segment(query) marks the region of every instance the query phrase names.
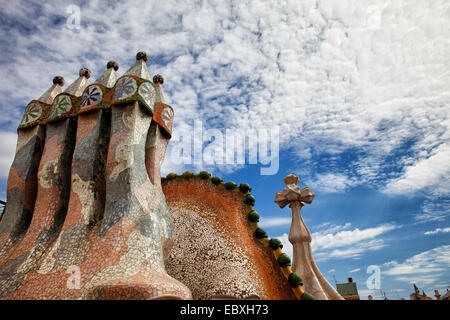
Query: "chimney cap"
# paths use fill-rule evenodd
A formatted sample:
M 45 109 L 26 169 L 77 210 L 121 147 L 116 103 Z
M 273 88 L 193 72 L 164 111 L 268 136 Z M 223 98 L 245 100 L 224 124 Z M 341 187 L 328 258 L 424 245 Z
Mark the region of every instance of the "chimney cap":
M 159 83 L 162 84 L 164 83 L 164 79 L 162 75 L 158 74 L 159 75 L 155 75 L 153 78 L 153 82 L 155 83 Z
M 63 77 L 61 76 L 55 76 L 53 79 L 53 84 L 57 85 L 55 84 L 57 84 L 61 86 L 63 86 L 65 82 Z
M 148 57 L 146 53 L 146 52 L 141 51 L 139 52 L 138 52 L 136 56 L 136 60 L 141 60 L 141 59 L 145 61 L 146 62 L 148 61 Z
M 79 76 L 82 77 L 87 77 L 85 78 L 89 79 L 91 75 L 91 71 L 87 68 L 81 68 L 79 72 Z
M 115 71 L 118 71 L 119 67 L 119 64 L 115 61 L 112 60 L 108 62 L 107 65 L 107 69 L 112 68 L 114 68 Z

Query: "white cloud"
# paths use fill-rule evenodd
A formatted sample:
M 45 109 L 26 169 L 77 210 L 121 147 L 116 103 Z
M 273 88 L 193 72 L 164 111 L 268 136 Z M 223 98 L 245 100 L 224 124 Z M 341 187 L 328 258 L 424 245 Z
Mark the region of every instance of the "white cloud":
M 351 224 L 352 223 L 348 222 L 343 225 L 334 225 L 329 222 L 325 222 L 317 226 L 313 226 L 312 225 L 311 230 L 317 233 L 325 234 L 330 233 L 336 233 L 336 232 L 348 229 L 351 225 Z
M 330 273 L 334 273 L 337 271 L 335 269 L 331 269 L 327 272 Z
M 428 250 L 413 256 L 400 263 L 394 260 L 386 263 L 382 266 L 386 267 L 382 272 L 383 275 L 393 276 L 398 280 L 412 283 L 416 283 L 419 287 L 423 286 L 428 287 L 437 282 L 441 278 L 447 277 L 446 274 L 450 269 L 450 245 L 443 245 L 430 250 Z
M 446 233 L 450 232 L 450 227 L 448 228 L 437 228 L 434 230 L 425 232 L 424 235 L 432 235 L 440 233 Z
M 349 187 L 356 184 L 356 179 L 352 179 L 347 176 L 342 174 L 327 173 L 325 174 L 318 174 L 313 182 L 309 183 L 312 189 L 320 191 L 330 193 L 338 193 L 343 192 Z
M 411 284 L 415 283 L 415 284 L 420 286 L 421 287 L 429 287 L 438 281 L 439 277 L 438 275 L 434 274 L 430 275 L 417 275 L 411 276 L 413 275 L 403 276 L 396 276 L 396 280 L 410 283 Z
M 444 143 L 433 150 L 431 155 L 424 159 L 420 159 L 406 167 L 402 176 L 391 181 L 386 187 L 385 192 L 390 193 L 408 194 L 428 187 L 443 184 L 448 187 L 450 187 L 450 143 Z
M 402 227 L 390 224 L 386 224 L 371 228 L 361 230 L 358 228 L 351 230 L 344 230 L 349 228 L 351 224 L 347 223 L 342 226 L 336 225 L 326 224 L 322 226 L 322 230 L 311 234 L 312 239 L 311 245 L 314 256 L 317 261 L 324 261 L 335 258 L 340 259 L 349 259 L 347 258 L 359 259 L 363 253 L 371 251 L 379 250 L 387 245 L 385 239 L 378 239 L 379 236 L 397 228 Z M 283 251 L 292 257 L 292 245 L 288 239 L 288 233 L 278 237 L 283 244 Z
M 355 268 L 357 269 L 350 270 L 349 273 L 355 273 L 360 271 L 362 269 L 358 268 Z
M 413 215 L 414 219 L 417 223 L 421 223 L 435 221 L 445 221 L 446 217 L 450 216 L 450 200 L 446 199 L 433 198 L 432 196 L 425 200 L 421 207 L 421 212 Z
M 450 40 L 446 35 L 450 33 L 447 15 L 449 4 L 446 0 L 423 0 L 413 2 L 402 0 L 394 2 L 361 0 L 324 1 L 242 2 L 204 1 L 148 1 L 120 2 L 88 1 L 81 4 L 81 31 L 74 31 L 53 22 L 58 19 L 65 22 L 67 5 L 55 0 L 43 3 L 36 1 L 14 1 L 3 5 L 4 18 L 16 21 L 13 29 L 3 28 L 0 32 L 1 39 L 14 39 L 13 43 L 0 44 L 3 53 L 0 63 L 0 72 L 8 76 L 0 80 L 0 93 L 4 100 L 0 107 L 3 116 L 0 123 L 13 128 L 17 126 L 25 104 L 46 90 L 55 74 L 64 75 L 68 84 L 75 79 L 78 69 L 84 65 L 92 69 L 94 79 L 103 71 L 105 62 L 111 59 L 120 61 L 120 75 L 131 65 L 134 51 L 146 50 L 150 57 L 151 74 L 162 73 L 166 80 L 164 87 L 168 102 L 175 108 L 174 133 L 194 119 L 202 119 L 210 128 L 260 128 L 281 127 L 281 148 L 291 148 L 303 165 L 311 167 L 311 179 L 330 192 L 340 192 L 358 183 L 387 184 L 388 192 L 407 193 L 426 188 L 446 192 L 449 168 L 444 159 L 448 158 L 450 127 L 449 57 Z M 168 166 L 183 172 L 186 166 Z M 234 170 L 216 165 L 217 170 Z
M 292 260 L 293 256 L 293 248 L 291 243 L 289 242 L 287 233 L 285 233 L 282 235 L 275 238 L 277 238 L 282 242 L 283 248 L 282 247 L 283 252 L 287 254 Z
M 271 227 L 289 225 L 287 226 L 291 225 L 291 223 L 292 219 L 287 217 L 281 217 L 279 218 L 262 218 L 259 224 L 262 227 Z
M 380 235 L 395 229 L 399 227 L 391 224 L 386 224 L 375 227 L 361 230 L 357 228 L 353 230 L 348 230 L 340 231 L 336 233 L 329 233 L 326 231 L 312 233 L 312 248 L 320 250 L 346 246 L 350 246 L 354 244 L 359 243 L 363 241 L 375 238 Z M 352 251 L 358 252 L 359 248 L 351 248 L 349 252 Z M 380 244 L 373 243 L 371 245 L 377 246 Z M 369 246 L 369 241 L 366 245 Z
M 16 147 L 17 138 L 17 134 L 12 132 L 0 131 L 0 138 L 2 142 L 0 150 L 0 178 L 7 178 L 8 176 L 10 167 L 14 158 L 15 151 Z
M 375 239 L 365 242 L 361 242 L 356 244 L 352 246 L 330 250 L 328 249 L 317 250 L 317 254 L 316 252 L 315 255 L 317 261 L 324 261 L 335 258 L 340 259 L 348 259 L 352 258 L 355 259 L 359 259 L 362 254 L 369 251 L 374 251 L 379 250 L 386 246 L 386 242 L 381 239 Z

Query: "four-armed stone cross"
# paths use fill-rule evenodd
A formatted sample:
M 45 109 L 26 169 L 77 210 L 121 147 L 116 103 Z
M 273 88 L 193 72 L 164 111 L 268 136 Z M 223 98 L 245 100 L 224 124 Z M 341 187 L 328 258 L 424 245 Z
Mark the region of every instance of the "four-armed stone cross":
M 298 186 L 299 180 L 298 176 L 290 174 L 283 179 L 286 185 L 282 192 L 276 192 L 275 202 L 283 209 L 288 203 L 292 211 L 292 221 L 289 236 L 289 240 L 293 246 L 293 261 L 292 270 L 302 278 L 305 290 L 313 295 L 316 299 L 323 300 L 343 300 L 342 296 L 333 288 L 319 270 L 313 258 L 310 244 L 312 239 L 311 235 L 304 222 L 301 216 L 301 207 L 306 203 L 310 204 L 314 198 L 314 194 L 310 188 L 306 187 L 302 189 Z

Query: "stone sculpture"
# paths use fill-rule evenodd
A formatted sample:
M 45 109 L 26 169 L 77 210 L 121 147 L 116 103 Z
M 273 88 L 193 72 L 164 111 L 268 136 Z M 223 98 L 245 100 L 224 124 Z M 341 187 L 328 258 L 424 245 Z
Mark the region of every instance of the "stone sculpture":
M 289 206 L 292 210 L 292 221 L 289 236 L 289 240 L 293 246 L 293 269 L 303 280 L 305 289 L 313 295 L 316 299 L 325 300 L 344 300 L 328 282 L 322 274 L 316 264 L 313 257 L 310 244 L 312 239 L 311 235 L 302 218 L 301 213 L 301 209 L 305 203 L 310 204 L 314 198 L 314 194 L 310 188 L 306 187 L 302 189 L 298 186 L 299 177 L 289 173 L 283 180 L 286 186 L 282 192 L 276 192 L 275 202 L 282 208 L 289 204 Z

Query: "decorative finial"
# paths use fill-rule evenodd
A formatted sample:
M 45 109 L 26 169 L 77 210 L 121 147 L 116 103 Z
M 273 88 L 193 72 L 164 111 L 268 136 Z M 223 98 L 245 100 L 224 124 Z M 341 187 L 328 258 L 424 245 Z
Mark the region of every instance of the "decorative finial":
M 114 86 L 117 79 L 116 71 L 119 69 L 119 64 L 115 61 L 110 61 L 106 64 L 107 69 L 94 83 L 100 84 L 108 88 L 112 88 Z
M 65 82 L 63 77 L 59 76 L 55 76 L 53 79 L 53 85 L 43 94 L 37 100 L 47 104 L 52 104 L 54 99 L 58 94 L 62 92 L 62 86 L 63 86 Z
M 282 179 L 286 185 L 298 185 L 299 183 L 299 177 L 290 173 L 289 175 Z
M 61 76 L 55 76 L 53 79 L 53 84 L 61 86 L 61 87 L 64 86 L 65 81 L 63 77 Z
M 80 68 L 79 75 L 80 77 L 84 77 L 88 79 L 89 79 L 91 75 L 91 71 L 87 68 L 82 68 L 81 70 Z
M 148 61 L 147 54 L 144 52 L 138 52 L 136 56 L 136 60 L 135 64 L 123 75 L 125 76 L 129 75 L 134 76 L 147 80 L 151 81 L 150 75 L 149 75 L 146 63 Z
M 146 62 L 148 61 L 148 57 L 146 53 L 147 52 L 140 51 L 142 52 L 138 52 L 136 56 L 136 60 L 141 60 L 141 59 L 145 61 Z
M 80 97 L 83 93 L 85 89 L 88 85 L 88 79 L 91 75 L 91 71 L 90 70 L 86 68 L 82 68 L 79 72 L 79 78 L 74 81 L 64 92 L 70 94 L 71 94 L 77 97 Z
M 310 188 L 306 187 L 302 189 L 298 186 L 299 181 L 299 177 L 292 174 L 290 174 L 283 179 L 283 180 L 286 185 L 282 192 L 276 192 L 275 202 L 282 208 L 288 204 L 294 201 L 299 201 L 303 205 L 302 203 L 306 203 L 310 204 L 314 198 L 314 194 Z
M 118 71 L 119 67 L 119 65 L 116 61 L 112 61 L 112 60 L 108 62 L 107 65 L 107 69 L 112 68 L 114 68 L 115 71 Z
M 295 274 L 299 276 L 304 282 L 304 290 L 313 295 L 315 299 L 324 300 L 343 300 L 343 297 L 329 284 L 327 280 L 320 271 L 315 262 L 312 254 L 311 245 L 312 237 L 301 216 L 301 209 L 305 203 L 311 204 L 314 197 L 312 190 L 308 187 L 301 189 L 298 185 L 299 181 L 299 177 L 293 174 L 289 174 L 283 180 L 286 185 L 282 192 L 276 192 L 275 203 L 282 208 L 289 204 L 292 211 L 292 221 L 288 239 L 292 243 L 293 249 L 293 259 L 292 268 Z
M 153 81 L 155 84 L 158 83 L 162 85 L 164 83 L 164 79 L 163 76 L 158 74 L 159 75 L 155 75 L 153 78 Z

